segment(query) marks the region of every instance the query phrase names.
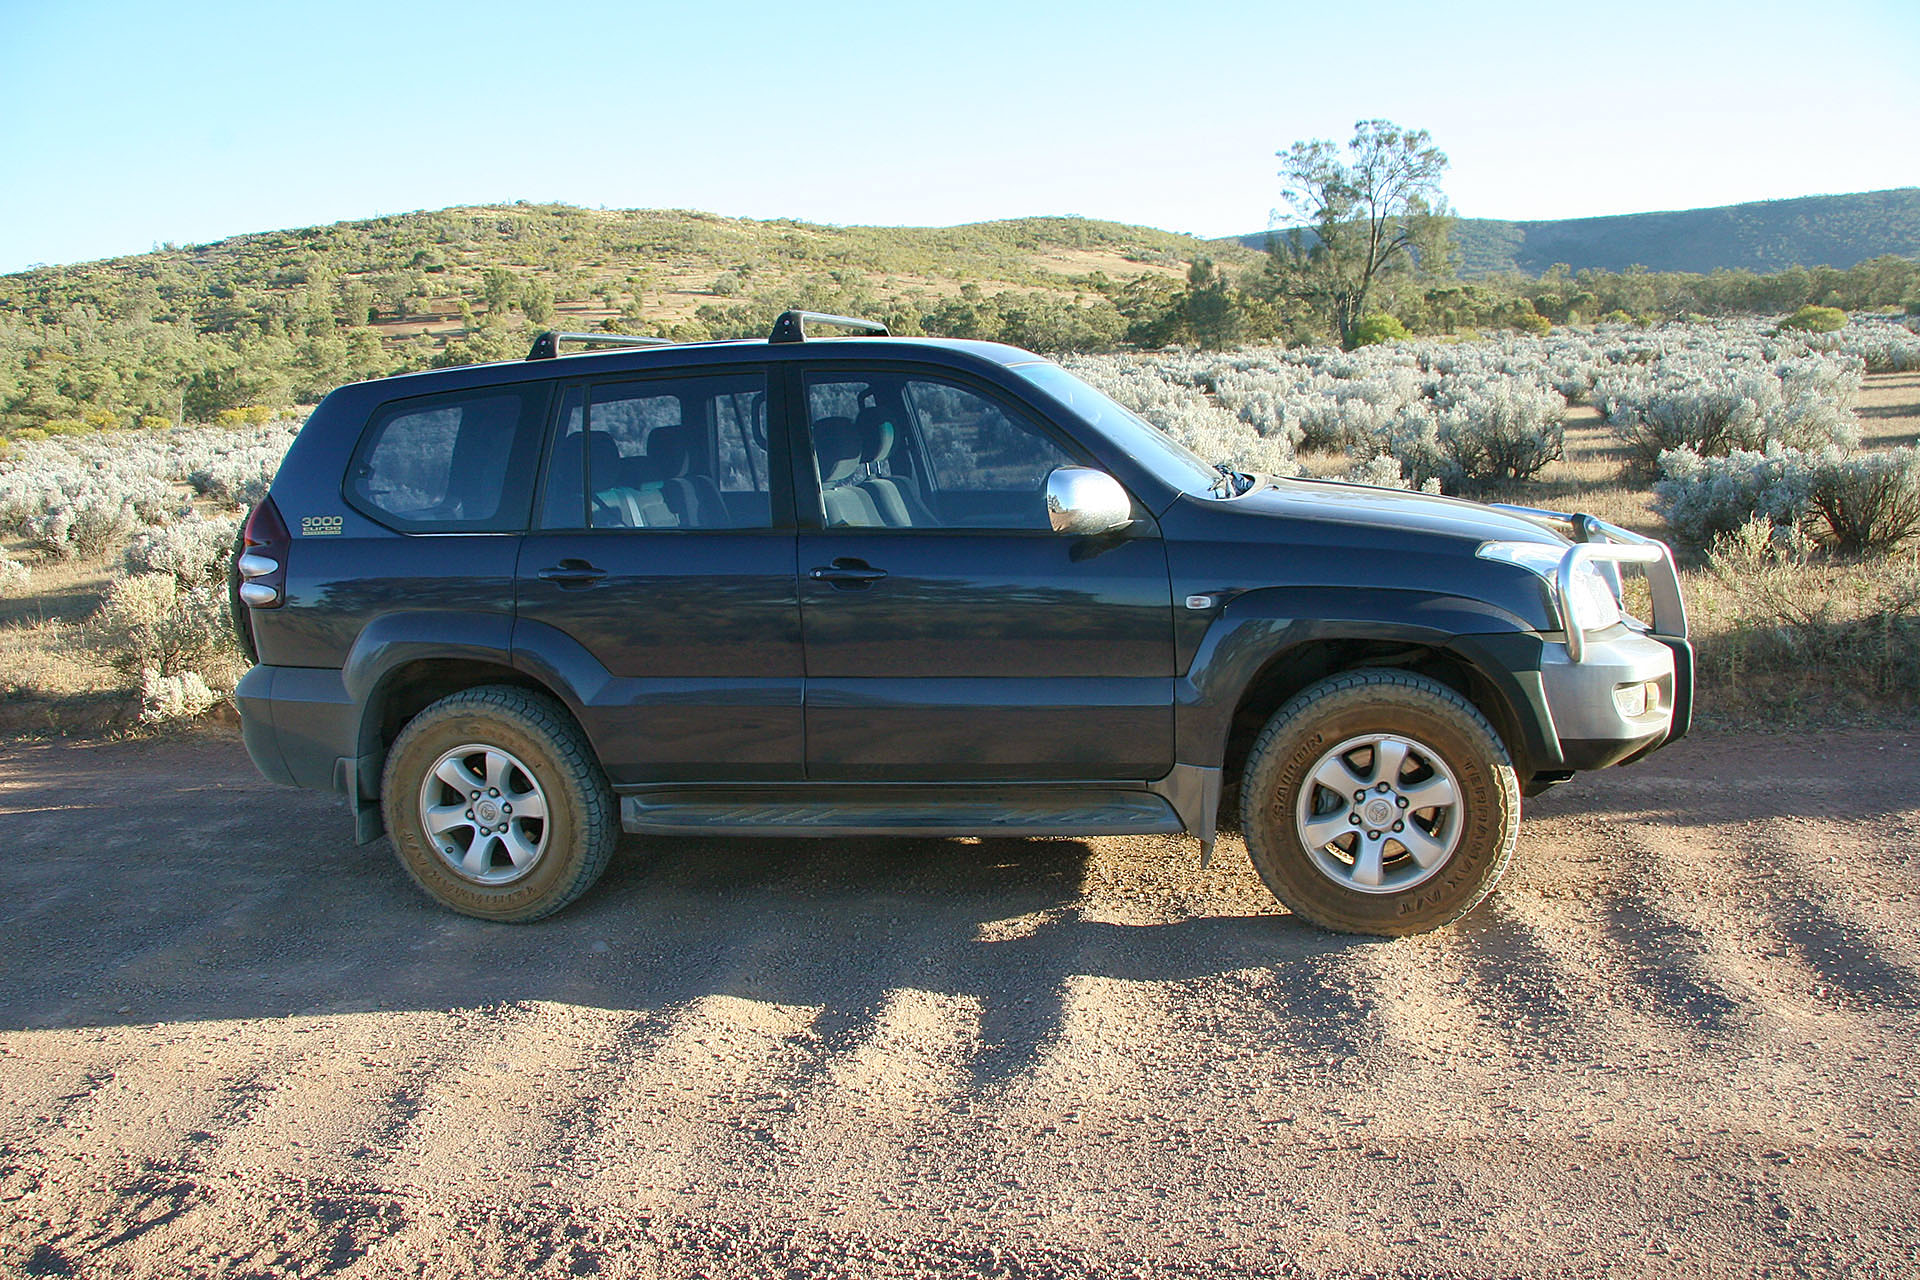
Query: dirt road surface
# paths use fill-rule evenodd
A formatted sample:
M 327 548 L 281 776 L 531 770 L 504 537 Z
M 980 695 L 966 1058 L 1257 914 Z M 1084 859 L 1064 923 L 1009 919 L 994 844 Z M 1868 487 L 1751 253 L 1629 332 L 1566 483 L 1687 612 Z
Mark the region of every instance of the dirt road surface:
M 1914 1276 L 1920 1260 L 1920 734 L 1859 733 L 1811 738 L 1698 735 L 1633 768 L 1592 775 L 1531 803 L 1519 858 L 1492 903 L 1450 931 L 1394 942 L 1331 937 L 1275 907 L 1231 839 L 1208 871 L 1186 840 L 634 842 L 589 899 L 540 926 L 491 926 L 443 913 L 418 896 L 382 845 L 355 847 L 340 803 L 261 782 L 232 738 L 0 746 L 0 1273 L 35 1276 L 1130 1276 Z

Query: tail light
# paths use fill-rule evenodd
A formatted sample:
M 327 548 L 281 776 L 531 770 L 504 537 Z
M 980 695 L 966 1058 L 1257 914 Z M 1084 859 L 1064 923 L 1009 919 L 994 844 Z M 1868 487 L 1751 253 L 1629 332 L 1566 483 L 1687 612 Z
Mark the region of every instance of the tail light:
M 270 495 L 257 504 L 246 523 L 236 563 L 239 600 L 252 608 L 268 608 L 280 606 L 284 601 L 287 553 L 290 547 L 290 534 Z
M 231 615 L 239 641 L 251 660 L 259 661 L 252 629 L 250 610 L 279 607 L 285 600 L 286 563 L 290 544 L 290 534 L 270 495 L 255 507 L 247 520 L 237 545 L 231 584 Z

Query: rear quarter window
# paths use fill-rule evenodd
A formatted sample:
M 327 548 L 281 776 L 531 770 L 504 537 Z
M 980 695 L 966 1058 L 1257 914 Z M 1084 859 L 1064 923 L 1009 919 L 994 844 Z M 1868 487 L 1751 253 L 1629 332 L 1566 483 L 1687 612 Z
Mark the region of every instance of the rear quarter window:
M 373 413 L 350 467 L 344 495 L 353 507 L 390 528 L 418 532 L 512 532 L 526 527 L 547 396 L 545 385 L 487 388 L 387 403 Z

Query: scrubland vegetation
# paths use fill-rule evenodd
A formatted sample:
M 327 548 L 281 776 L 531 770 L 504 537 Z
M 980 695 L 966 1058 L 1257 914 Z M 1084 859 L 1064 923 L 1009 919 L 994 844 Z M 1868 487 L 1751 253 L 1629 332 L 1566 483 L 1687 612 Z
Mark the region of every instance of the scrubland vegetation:
M 94 263 L 43 267 L 0 278 L 0 437 L 25 438 L 100 429 L 256 422 L 314 400 L 340 382 L 440 365 L 523 356 L 537 329 L 604 330 L 693 338 L 765 335 L 778 311 L 793 306 L 880 317 L 898 332 L 996 339 L 1051 353 L 1326 342 L 1334 328 L 1325 285 L 1282 253 L 1079 218 L 1039 218 L 944 229 L 824 227 L 789 221 L 755 222 L 691 213 L 522 205 L 422 213 L 259 235 Z M 1494 336 L 1609 320 L 1647 327 L 1689 317 L 1784 316 L 1808 305 L 1852 310 L 1920 307 L 1920 264 L 1888 256 L 1850 267 L 1703 274 L 1550 270 L 1540 275 L 1455 276 L 1440 220 L 1422 231 L 1429 256 L 1386 264 L 1372 284 L 1351 339 Z
M 1920 704 L 1920 376 L 1920 335 L 1906 322 L 1858 319 L 1840 331 L 1813 334 L 1753 321 L 1564 329 L 1470 341 L 1413 340 L 1357 348 L 1260 346 L 1069 356 L 1062 361 L 1207 457 L 1265 473 L 1315 475 L 1591 512 L 1677 544 L 1700 647 L 1703 716 L 1732 722 L 1912 714 Z M 243 668 L 226 616 L 225 564 L 245 509 L 263 493 L 298 422 L 290 416 L 259 424 L 65 433 L 15 442 L 0 463 L 0 696 L 14 704 L 14 729 L 73 722 L 155 722 L 196 714 L 222 700 Z M 1857 412 L 1865 384 L 1885 385 L 1867 419 Z

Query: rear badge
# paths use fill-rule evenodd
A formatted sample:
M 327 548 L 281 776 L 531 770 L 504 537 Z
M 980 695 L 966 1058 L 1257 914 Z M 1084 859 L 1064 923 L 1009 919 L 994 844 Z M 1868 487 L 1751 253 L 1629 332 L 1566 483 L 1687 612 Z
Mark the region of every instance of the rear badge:
M 310 516 L 301 518 L 301 536 L 341 535 L 343 526 L 343 517 L 336 516 Z

